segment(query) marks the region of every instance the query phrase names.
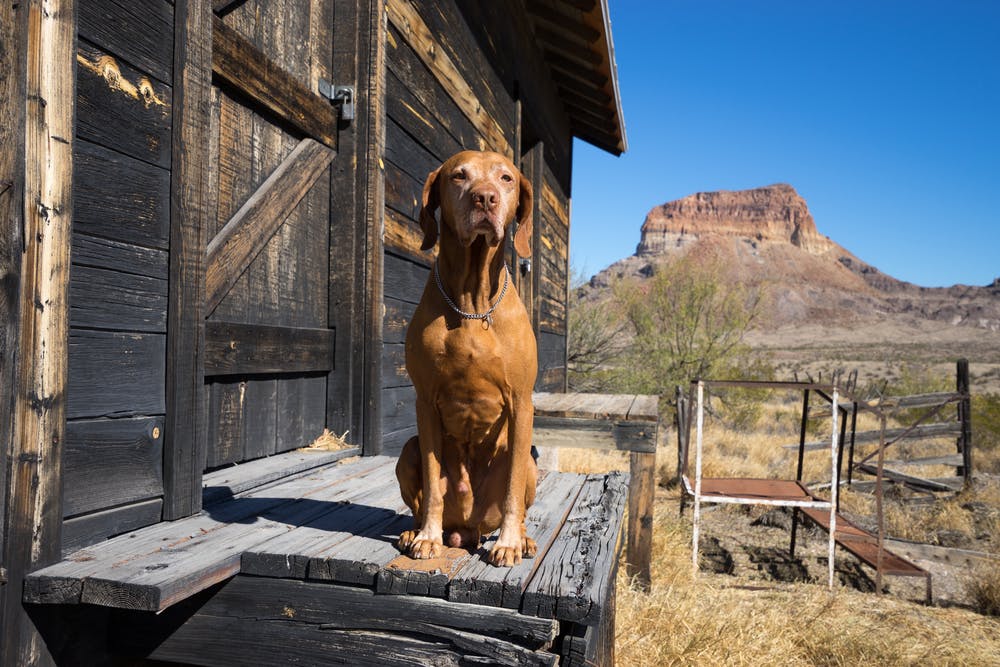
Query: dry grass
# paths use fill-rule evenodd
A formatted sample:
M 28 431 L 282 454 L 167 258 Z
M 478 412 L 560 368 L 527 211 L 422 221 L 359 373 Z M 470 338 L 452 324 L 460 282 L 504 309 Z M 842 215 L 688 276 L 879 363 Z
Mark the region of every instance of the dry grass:
M 888 597 L 881 597 L 840 588 L 831 595 L 824 586 L 805 584 L 781 584 L 750 590 L 731 586 L 735 579 L 722 575 L 699 574 L 696 580 L 691 571 L 690 518 L 677 516 L 677 496 L 660 492 L 654 518 L 654 557 L 651 592 L 647 595 L 629 586 L 622 568 L 617 601 L 616 634 L 617 665 L 924 665 L 1000 665 L 1000 620 L 957 608 L 928 607 Z
M 975 609 L 980 613 L 992 616 L 1000 617 L 1000 572 L 995 568 L 982 566 L 971 574 L 966 583 L 966 590 Z
M 335 451 L 345 449 L 353 446 L 345 440 L 348 432 L 339 436 L 325 428 L 322 433 L 306 447 L 302 448 L 304 450 L 310 450 Z
M 959 607 L 929 607 L 896 597 L 859 592 L 839 585 L 832 595 L 824 585 L 754 581 L 740 588 L 738 577 L 692 572 L 690 513 L 678 516 L 679 491 L 659 488 L 654 516 L 652 587 L 648 595 L 630 586 L 623 566 L 619 572 L 616 623 L 616 665 L 1000 665 L 1000 620 L 994 616 L 1000 606 L 1000 571 L 983 572 L 968 581 L 967 592 L 980 613 Z M 796 452 L 780 445 L 798 442 L 798 403 L 777 401 L 768 403 L 753 434 L 734 432 L 715 422 L 705 425 L 705 476 L 794 478 Z M 992 515 L 988 525 L 976 525 L 964 504 L 983 503 L 1000 509 L 1000 485 L 993 483 L 936 503 L 916 505 L 893 501 L 889 493 L 885 517 L 890 535 L 928 541 L 943 530 L 994 535 L 991 552 L 1000 551 L 1000 511 Z M 560 469 L 581 472 L 627 468 L 627 455 L 563 450 Z M 829 480 L 829 453 L 815 452 L 806 455 L 805 480 Z M 844 508 L 854 514 L 872 516 L 872 496 L 849 491 L 844 494 Z M 674 448 L 660 449 L 658 460 L 663 481 L 672 477 L 677 458 Z M 828 423 L 812 427 L 810 439 L 820 439 Z M 928 453 L 915 448 L 893 456 L 924 457 Z M 869 417 L 862 417 L 859 431 L 878 427 Z

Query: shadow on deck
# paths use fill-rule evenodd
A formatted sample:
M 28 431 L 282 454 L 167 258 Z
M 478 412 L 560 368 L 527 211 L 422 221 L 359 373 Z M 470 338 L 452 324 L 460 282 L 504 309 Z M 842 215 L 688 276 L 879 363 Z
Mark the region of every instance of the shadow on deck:
M 190 518 L 157 524 L 84 549 L 27 577 L 24 598 L 40 616 L 96 610 L 95 618 L 105 618 L 108 654 L 198 664 L 286 664 L 291 661 L 344 660 L 350 664 L 447 664 L 472 656 L 489 664 L 571 664 L 609 657 L 613 640 L 613 598 L 628 477 L 620 473 L 592 475 L 548 473 L 541 476 L 535 504 L 528 511 L 527 526 L 540 547 L 537 556 L 511 568 L 496 568 L 484 562 L 492 537 L 476 553 L 450 548 L 443 558 L 418 562 L 401 555 L 394 541 L 413 522 L 400 499 L 392 457 L 343 458 L 347 453 L 293 453 L 304 467 L 314 455 L 319 466 L 304 468 L 290 477 L 271 479 L 264 469 L 276 463 L 266 459 L 256 477 L 250 463 L 206 476 L 205 510 Z

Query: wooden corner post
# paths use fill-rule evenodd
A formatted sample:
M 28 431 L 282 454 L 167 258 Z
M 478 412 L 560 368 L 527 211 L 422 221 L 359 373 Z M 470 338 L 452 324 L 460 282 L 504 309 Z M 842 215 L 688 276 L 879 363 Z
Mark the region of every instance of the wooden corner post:
M 0 399 L 0 430 L 6 438 L 0 445 L 9 455 L 1 479 L 6 479 L 4 510 L 2 607 L 0 617 L 0 664 L 32 665 L 51 661 L 44 643 L 21 603 L 22 580 L 28 572 L 58 560 L 61 554 L 62 498 L 61 464 L 65 430 L 68 347 L 70 250 L 71 242 L 76 25 L 74 0 L 31 0 L 5 5 L 0 12 L 0 37 L 6 46 L 0 76 L 3 95 L 0 101 L 0 136 L 4 139 L 0 164 L 0 205 L 5 213 L 0 246 L 0 306 L 5 317 L 0 356 Z
M 211 4 L 206 0 L 176 0 L 175 11 L 172 164 L 171 183 L 170 266 L 167 337 L 166 412 L 164 442 L 164 495 L 163 518 L 170 520 L 190 515 L 201 509 L 201 477 L 205 459 L 204 338 L 207 196 L 209 145 L 209 111 L 212 59 Z
M 363 216 L 365 227 L 365 275 L 364 306 L 365 318 L 363 335 L 365 340 L 364 355 L 365 383 L 361 390 L 364 395 L 362 445 L 365 454 L 379 454 L 382 450 L 381 405 L 382 401 L 381 378 L 384 302 L 383 274 L 385 186 L 383 159 L 385 143 L 385 103 L 387 10 L 385 0 L 368 0 L 369 8 L 367 51 L 367 66 L 368 76 L 364 99 L 358 102 L 365 110 L 364 115 L 367 131 L 362 185 L 364 189 Z M 363 4 L 367 0 L 357 0 Z

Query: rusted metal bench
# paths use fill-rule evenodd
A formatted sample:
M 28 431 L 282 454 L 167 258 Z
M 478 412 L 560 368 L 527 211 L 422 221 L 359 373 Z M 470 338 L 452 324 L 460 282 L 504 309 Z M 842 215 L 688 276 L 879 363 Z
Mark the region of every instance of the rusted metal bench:
M 685 493 L 694 499 L 692 550 L 694 571 L 699 569 L 700 503 L 757 504 L 793 508 L 789 552 L 794 555 L 799 512 L 817 526 L 828 533 L 828 586 L 834 588 L 834 545 L 838 544 L 863 562 L 875 568 L 880 583 L 882 574 L 901 576 L 919 576 L 925 579 L 927 602 L 932 600 L 931 576 L 929 572 L 881 546 L 878 537 L 855 525 L 838 512 L 838 496 L 843 447 L 847 433 L 847 416 L 855 414 L 859 403 L 853 398 L 842 403 L 840 391 L 836 385 L 807 382 L 696 381 L 691 384 L 695 404 L 679 402 L 683 407 L 678 409 L 679 457 L 679 470 Z M 803 392 L 803 399 L 796 479 L 706 478 L 702 476 L 704 399 L 706 388 L 783 389 Z M 830 499 L 819 498 L 802 480 L 804 451 L 821 447 L 830 452 Z M 831 433 L 826 442 L 811 444 L 805 442 L 809 413 L 809 395 L 814 392 L 830 405 Z M 689 437 L 687 433 L 691 425 L 693 411 L 696 431 L 694 480 L 689 479 L 687 463 Z M 851 435 L 853 440 L 854 425 L 852 420 Z

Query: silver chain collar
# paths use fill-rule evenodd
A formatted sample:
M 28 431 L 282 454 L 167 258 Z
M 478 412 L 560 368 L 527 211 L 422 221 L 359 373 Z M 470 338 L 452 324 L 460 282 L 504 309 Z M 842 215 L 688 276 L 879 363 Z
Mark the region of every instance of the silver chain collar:
M 439 270 L 439 263 L 435 260 L 434 269 L 434 275 L 436 284 L 442 296 L 451 309 L 465 319 L 478 320 L 483 321 L 485 330 L 493 324 L 492 315 L 495 310 L 503 299 L 508 288 L 509 276 L 509 270 L 504 263 L 504 283 L 497 299 L 485 313 L 471 313 L 461 310 L 447 294 L 441 280 Z

